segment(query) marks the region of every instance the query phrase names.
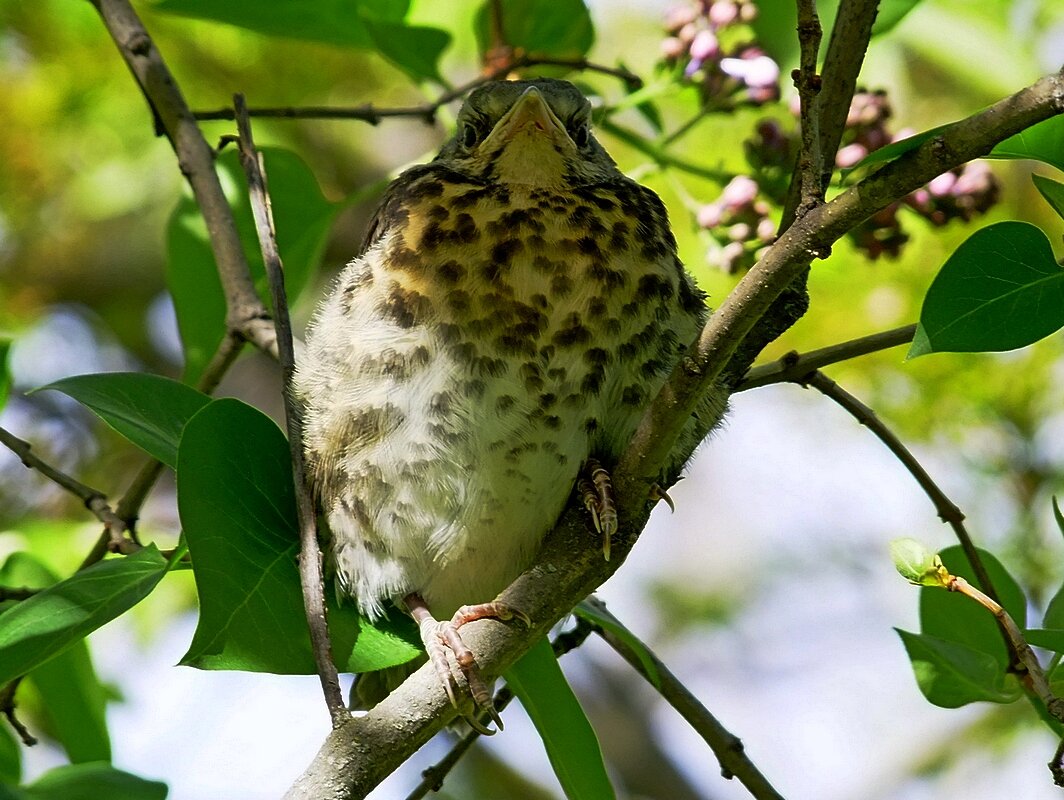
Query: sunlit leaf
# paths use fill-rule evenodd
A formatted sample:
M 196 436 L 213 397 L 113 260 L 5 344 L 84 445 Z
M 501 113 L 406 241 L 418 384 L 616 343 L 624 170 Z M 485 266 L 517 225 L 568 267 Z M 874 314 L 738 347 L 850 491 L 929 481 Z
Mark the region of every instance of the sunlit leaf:
M 1033 174 L 1032 179 L 1036 187 L 1050 205 L 1063 220 L 1064 218 L 1064 185 L 1043 175 Z
M 11 382 L 8 367 L 8 360 L 11 344 L 11 340 L 6 337 L 0 337 L 0 410 L 2 410 L 6 402 L 9 395 Z
M 57 767 L 47 772 L 30 785 L 19 789 L 20 793 L 29 800 L 165 800 L 169 788 L 163 783 L 142 778 L 114 768 L 105 763 L 87 763 Z
M 180 200 L 170 219 L 167 234 L 167 281 L 172 294 L 186 357 L 184 380 L 191 383 L 199 376 L 225 335 L 226 306 L 204 223 L 197 204 L 187 195 Z M 294 304 L 318 265 L 334 218 L 342 205 L 326 201 L 310 168 L 292 152 L 275 148 L 262 148 L 276 229 L 278 249 L 284 265 L 286 290 L 290 304 Z M 245 176 L 236 152 L 230 150 L 221 154 L 215 163 L 228 192 L 244 251 L 259 295 L 270 307 L 268 286 L 247 192 Z
M 310 646 L 297 567 L 299 545 L 290 455 L 286 439 L 275 423 L 260 412 L 237 400 L 223 399 L 210 403 L 187 424 L 179 450 L 177 474 L 179 512 L 190 550 L 200 602 L 200 618 L 194 638 L 181 663 L 205 669 L 229 669 L 291 674 L 313 674 L 316 670 Z M 352 605 L 337 606 L 330 599 L 329 622 L 335 662 L 341 671 L 364 672 L 403 663 L 422 653 L 415 627 L 405 616 L 372 625 L 360 619 Z
M 0 683 L 27 673 L 54 657 L 98 628 L 126 611 L 145 597 L 155 587 L 166 571 L 166 561 L 152 545 L 130 556 L 102 561 L 65 579 L 0 613 Z
M 660 688 L 660 677 L 656 663 L 643 642 L 624 626 L 620 624 L 610 615 L 602 613 L 595 604 L 585 600 L 580 603 L 574 610 L 575 614 L 613 634 L 623 641 L 637 656 L 644 669 L 648 681 L 656 688 Z
M 978 701 L 1009 703 L 1023 695 L 1013 676 L 1007 676 L 995 659 L 986 653 L 961 643 L 895 629 L 902 639 L 911 662 L 919 688 L 929 702 L 940 707 L 954 708 Z
M 14 785 L 20 782 L 22 773 L 21 756 L 21 747 L 15 739 L 10 726 L 3 724 L 0 728 L 0 786 L 7 784 Z
M 1039 228 L 1025 222 L 1005 221 L 983 228 L 972 235 L 951 255 L 935 278 L 925 297 L 919 324 L 908 358 L 935 352 L 965 352 L 1004 351 L 1023 347 L 1046 337 L 1064 325 L 1064 272 L 1055 261 L 1049 240 Z
M 159 376 L 142 373 L 101 373 L 67 378 L 40 388 L 60 391 L 84 404 L 120 434 L 155 458 L 172 467 L 176 466 L 177 448 L 184 425 L 196 412 L 210 401 L 209 397 L 179 382 Z
M 487 0 L 476 13 L 475 25 L 478 47 L 481 53 L 487 53 L 494 43 L 492 32 L 492 7 L 499 6 L 503 27 L 503 44 L 531 55 L 563 59 L 577 59 L 586 55 L 594 41 L 594 30 L 588 8 L 582 0 L 493 0 Z
M 1031 159 L 1043 162 L 1064 171 L 1064 116 L 1058 115 L 1041 122 L 1004 140 L 995 146 L 988 157 L 1006 159 Z
M 607 800 L 615 795 L 606 772 L 597 737 L 559 666 L 549 642 L 543 638 L 505 674 L 506 681 L 531 718 L 543 742 L 553 768 L 569 800 Z
M 1024 632 L 1024 637 L 1029 644 L 1035 646 L 1044 648 L 1056 652 L 1064 653 L 1064 629 L 1057 628 L 1049 629 L 1044 628 L 1042 629 L 1029 629 Z
M 363 24 L 363 14 L 370 11 L 376 19 L 401 21 L 407 12 L 410 0 L 287 0 L 271 3 L 267 14 L 261 6 L 241 0 L 159 0 L 154 9 L 178 15 L 211 20 L 237 26 L 264 34 L 359 48 L 371 48 L 375 46 L 374 40 Z
M 872 31 L 873 37 L 885 34 L 898 24 L 921 0 L 881 0 Z

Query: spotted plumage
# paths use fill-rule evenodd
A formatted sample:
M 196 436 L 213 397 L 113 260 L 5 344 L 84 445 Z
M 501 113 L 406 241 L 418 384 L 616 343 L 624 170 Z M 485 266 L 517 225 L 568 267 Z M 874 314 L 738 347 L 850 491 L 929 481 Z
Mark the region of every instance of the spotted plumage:
M 590 105 L 573 85 L 561 81 L 539 80 L 488 84 L 472 94 L 458 116 L 457 133 L 433 162 L 407 170 L 389 188 L 367 235 L 363 253 L 345 269 L 313 319 L 296 385 L 305 406 L 307 455 L 331 536 L 337 578 L 363 612 L 373 617 L 415 593 L 438 615 L 449 615 L 464 604 L 489 602 L 531 562 L 536 549 L 570 497 L 582 466 L 591 456 L 612 465 L 632 435 L 645 407 L 704 321 L 707 307 L 677 257 L 664 206 L 654 193 L 623 176 L 589 131 Z M 689 437 L 701 437 L 722 415 L 720 403 L 704 407 L 689 425 Z

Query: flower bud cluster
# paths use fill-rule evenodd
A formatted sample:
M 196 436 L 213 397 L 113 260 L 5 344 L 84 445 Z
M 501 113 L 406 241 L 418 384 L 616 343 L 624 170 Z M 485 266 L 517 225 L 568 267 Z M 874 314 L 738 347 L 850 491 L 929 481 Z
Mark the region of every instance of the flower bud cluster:
M 665 25 L 668 35 L 662 42 L 662 55 L 668 65 L 682 65 L 684 79 L 698 85 L 706 107 L 726 108 L 741 104 L 760 105 L 777 100 L 780 95 L 779 83 L 780 71 L 776 62 L 751 40 L 752 34 L 747 26 L 757 17 L 758 9 L 753 0 L 690 0 L 670 8 L 666 14 Z
M 747 176 L 741 175 L 734 178 L 725 186 L 721 195 L 716 201 L 701 206 L 696 215 L 699 226 L 709 231 L 718 246 L 710 248 L 706 258 L 711 264 L 731 275 L 750 268 L 759 258 L 763 249 L 776 238 L 776 224 L 771 218 L 771 205 L 759 196 L 760 188 L 756 181 Z

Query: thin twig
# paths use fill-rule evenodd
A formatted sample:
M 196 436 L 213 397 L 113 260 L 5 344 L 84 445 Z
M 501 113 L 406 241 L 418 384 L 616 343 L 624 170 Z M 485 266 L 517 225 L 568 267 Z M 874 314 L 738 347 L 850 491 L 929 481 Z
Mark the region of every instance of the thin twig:
M 1064 738 L 1059 743 L 1052 759 L 1048 764 L 1051 773 L 1056 786 L 1064 787 Z
M 816 389 L 842 407 L 862 425 L 868 428 L 903 464 L 935 506 L 938 516 L 952 528 L 963 549 L 978 582 L 983 591 L 997 603 L 999 597 L 974 544 L 964 524 L 965 515 L 945 494 L 901 441 L 879 418 L 874 411 L 821 372 L 816 371 L 806 376 L 801 382 Z
M 431 125 L 435 123 L 439 109 L 485 83 L 504 78 L 512 71 L 535 66 L 562 66 L 578 71 L 595 72 L 617 78 L 630 87 L 637 88 L 643 84 L 641 78 L 628 70 L 579 59 L 542 58 L 525 56 L 514 59 L 453 89 L 447 90 L 429 102 L 403 107 L 378 107 L 367 103 L 356 107 L 336 107 L 316 106 L 248 108 L 249 117 L 264 117 L 284 119 L 343 119 L 361 121 L 377 126 L 385 118 L 412 118 Z M 194 118 L 199 121 L 228 120 L 236 119 L 233 108 L 220 108 L 214 110 L 194 112 Z
M 721 767 L 721 774 L 726 778 L 737 778 L 757 800 L 783 800 L 781 796 L 747 756 L 741 740 L 725 728 L 716 718 L 657 657 L 644 643 L 639 642 L 642 657 L 633 650 L 629 644 L 608 630 L 596 628 L 596 633 L 656 689 L 662 697 L 683 717 L 711 748 Z M 598 611 L 612 619 L 618 625 L 622 625 L 596 597 L 588 600 L 595 604 Z M 643 659 L 647 659 L 654 665 L 655 675 L 649 675 Z
M 972 585 L 962 577 L 951 575 L 949 581 L 946 585 L 947 590 L 962 594 L 976 601 L 993 614 L 999 626 L 1010 644 L 1017 661 L 1021 664 L 1025 673 L 1020 677 L 1041 701 L 1049 714 L 1060 722 L 1064 722 L 1064 701 L 1052 692 L 1045 674 L 1036 655 L 1010 614 L 995 600 Z
M 801 354 L 794 350 L 775 361 L 755 367 L 748 372 L 745 378 L 733 391 L 739 392 L 781 382 L 799 382 L 810 373 L 830 365 L 911 342 L 917 325 L 911 324 L 847 341 Z
M 15 436 L 0 426 L 0 442 L 19 457 L 20 461 L 28 468 L 33 469 L 68 492 L 81 499 L 85 506 L 105 527 L 105 534 L 115 552 L 131 553 L 141 549 L 138 544 L 124 536 L 128 529 L 126 524 L 111 508 L 105 495 L 98 490 L 84 484 L 49 464 L 37 456 L 29 443 Z
M 234 99 L 240 142 L 240 159 L 247 176 L 251 206 L 271 292 L 284 389 L 283 396 L 287 430 L 291 453 L 301 542 L 299 563 L 305 610 L 317 669 L 334 729 L 342 726 L 350 717 L 343 700 L 336 667 L 333 661 L 327 623 L 322 570 L 322 556 L 317 537 L 316 516 L 305 468 L 302 435 L 302 419 L 291 389 L 295 368 L 293 339 L 284 283 L 283 265 L 277 247 L 275 229 L 261 154 L 256 150 L 244 95 L 236 94 Z
M 0 689 L 0 712 L 7 718 L 9 723 L 16 732 L 23 743 L 28 746 L 35 746 L 39 742 L 29 731 L 27 727 L 19 720 L 15 712 L 15 694 L 24 676 L 20 676 L 11 680 Z
M 791 75 L 800 95 L 801 147 L 798 169 L 800 175 L 801 197 L 797 212 L 799 216 L 823 202 L 824 188 L 821 180 L 823 169 L 819 125 L 819 95 L 821 87 L 821 79 L 816 70 L 822 31 L 817 13 L 815 0 L 797 0 L 798 34 L 800 49 L 800 66 Z
M 670 154 L 644 137 L 608 119 L 602 119 L 597 124 L 597 128 L 608 133 L 649 158 L 662 168 L 672 168 L 722 184 L 726 183 L 735 177 L 734 173 L 723 170 L 716 170 Z

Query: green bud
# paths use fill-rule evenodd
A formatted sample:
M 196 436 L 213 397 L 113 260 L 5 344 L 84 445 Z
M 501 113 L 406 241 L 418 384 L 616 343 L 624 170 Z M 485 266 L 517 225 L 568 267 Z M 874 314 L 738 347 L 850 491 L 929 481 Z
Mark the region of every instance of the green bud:
M 916 585 L 946 587 L 951 577 L 938 555 L 930 551 L 920 542 L 911 538 L 898 538 L 891 543 L 891 553 L 896 569 L 906 580 Z

